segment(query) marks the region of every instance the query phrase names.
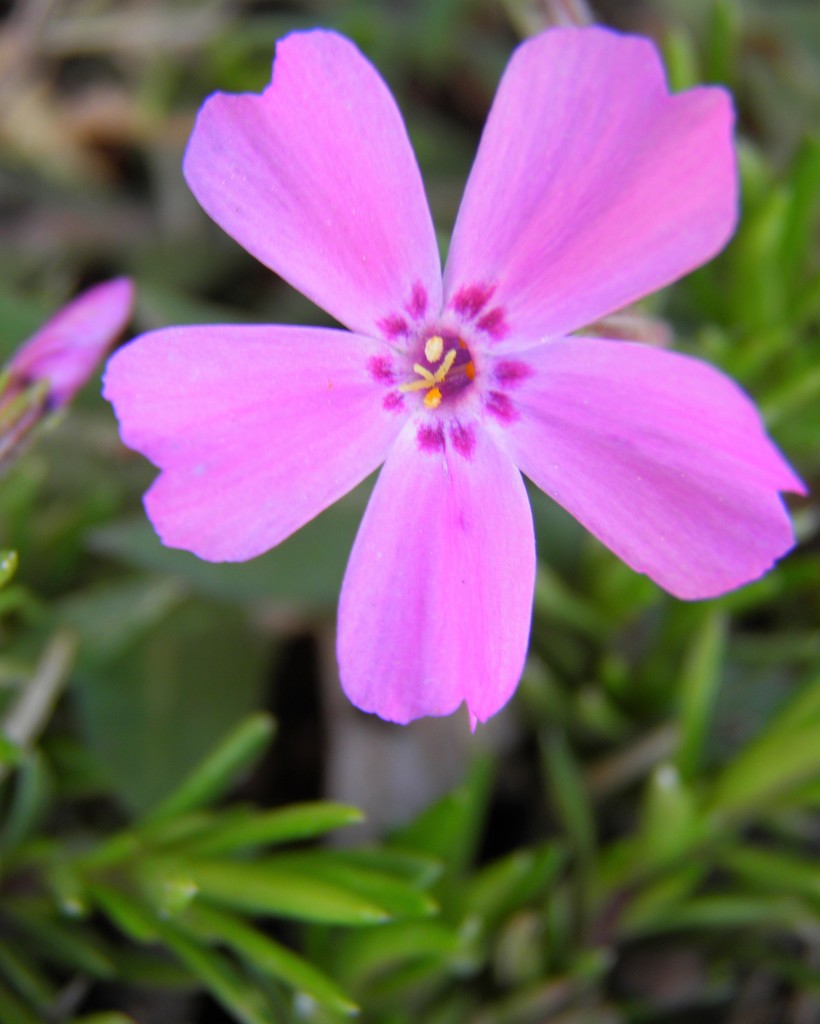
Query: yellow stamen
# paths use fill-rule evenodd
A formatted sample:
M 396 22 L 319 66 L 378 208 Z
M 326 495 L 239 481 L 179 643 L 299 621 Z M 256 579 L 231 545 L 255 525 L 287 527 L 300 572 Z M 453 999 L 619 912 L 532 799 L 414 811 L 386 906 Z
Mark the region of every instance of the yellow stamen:
M 438 335 L 434 335 L 429 338 L 425 344 L 424 350 L 425 358 L 431 363 L 437 363 L 441 358 L 443 351 L 444 341 L 442 337 Z
M 444 381 L 456 358 L 456 349 L 451 349 L 445 357 L 443 362 L 436 372 L 435 377 L 436 384 Z
M 398 390 L 402 392 L 427 391 L 423 401 L 426 407 L 430 409 L 438 408 L 442 400 L 442 394 L 438 385 L 444 382 L 456 358 L 457 353 L 454 347 L 447 354 L 434 373 L 418 363 L 413 365 L 413 370 L 421 379 L 399 385 Z M 425 345 L 425 356 L 431 363 L 440 358 L 444 340 L 438 336 L 432 336 Z M 437 341 L 440 345 L 430 345 Z M 431 352 L 436 358 L 431 358 Z

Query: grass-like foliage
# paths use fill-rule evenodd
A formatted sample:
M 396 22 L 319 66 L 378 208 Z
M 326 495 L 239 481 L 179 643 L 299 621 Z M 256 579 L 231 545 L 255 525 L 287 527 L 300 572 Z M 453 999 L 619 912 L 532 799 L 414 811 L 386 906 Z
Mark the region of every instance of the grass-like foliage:
M 471 740 L 465 718 L 429 734 L 427 725 L 385 726 L 340 706 L 332 643 L 334 604 L 369 485 L 364 485 L 272 552 L 246 564 L 214 565 L 160 546 L 139 504 L 152 468 L 121 446 L 111 411 L 92 382 L 69 408 L 47 418 L 8 459 L 0 488 L 0 1016 L 1 1024 L 270 1024 L 358 1019 L 378 1024 L 803 1024 L 820 1019 L 820 512 L 820 279 L 818 257 L 820 144 L 808 129 L 818 123 L 820 11 L 797 0 L 648 0 L 647 4 L 594 4 L 601 21 L 659 38 L 674 88 L 719 81 L 734 91 L 739 119 L 742 221 L 719 258 L 635 311 L 652 344 L 663 338 L 730 373 L 759 403 L 771 434 L 810 489 L 793 507 L 798 547 L 762 580 L 717 600 L 683 604 L 626 568 L 547 499 L 532 491 L 539 557 L 530 656 L 515 700 Z M 4 359 L 74 292 L 98 280 L 127 274 L 138 286 L 132 333 L 175 323 L 319 323 L 322 315 L 220 233 L 187 194 L 179 164 L 197 106 L 213 89 L 258 91 L 268 79 L 273 40 L 294 28 L 323 24 L 348 33 L 384 72 L 406 115 L 444 247 L 495 82 L 519 36 L 542 29 L 547 12 L 581 7 L 524 0 L 445 0 L 413 4 L 236 2 L 104 3 L 16 5 L 0 21 L 1 341 Z

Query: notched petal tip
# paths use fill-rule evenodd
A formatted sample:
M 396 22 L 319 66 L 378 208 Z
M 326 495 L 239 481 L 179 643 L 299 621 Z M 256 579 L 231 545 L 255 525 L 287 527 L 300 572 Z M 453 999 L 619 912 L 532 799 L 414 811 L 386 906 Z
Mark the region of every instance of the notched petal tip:
M 734 117 L 730 96 L 718 87 L 701 87 L 670 96 L 660 56 L 651 41 L 601 28 L 551 29 L 523 43 L 514 54 L 498 88 L 456 222 L 445 271 L 445 294 L 449 301 L 473 281 L 498 281 L 496 300 L 504 309 L 511 339 L 532 341 L 566 335 L 667 285 L 714 256 L 732 235 L 737 219 L 737 169 L 732 137 Z
M 202 105 L 182 163 L 188 186 L 209 216 L 255 257 L 352 330 L 374 334 L 379 323 L 402 310 L 407 288 L 417 281 L 437 309 L 441 300 L 441 271 L 436 238 L 420 174 L 399 108 L 378 72 L 352 42 L 331 31 L 315 30 L 288 34 L 277 44 L 271 82 L 260 94 L 214 94 Z

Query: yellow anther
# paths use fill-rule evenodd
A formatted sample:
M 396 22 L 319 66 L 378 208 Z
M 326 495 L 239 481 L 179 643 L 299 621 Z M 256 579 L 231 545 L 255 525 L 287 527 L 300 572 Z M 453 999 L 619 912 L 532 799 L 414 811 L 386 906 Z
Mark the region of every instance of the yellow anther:
M 456 349 L 451 349 L 434 373 L 418 363 L 413 365 L 413 369 L 420 379 L 399 385 L 398 390 L 402 392 L 427 391 L 423 401 L 426 407 L 432 409 L 436 408 L 441 404 L 442 394 L 438 386 L 444 382 L 449 371 L 452 367 L 457 355 Z M 443 348 L 443 340 L 437 336 L 432 336 L 425 345 L 425 357 L 431 362 L 435 362 L 428 352 L 432 342 L 440 342 L 440 347 Z M 433 346 L 434 353 L 438 346 Z M 436 357 L 440 358 L 441 350 Z
M 443 352 L 444 340 L 440 335 L 433 335 L 426 341 L 424 349 L 425 358 L 431 363 L 437 363 L 441 358 Z

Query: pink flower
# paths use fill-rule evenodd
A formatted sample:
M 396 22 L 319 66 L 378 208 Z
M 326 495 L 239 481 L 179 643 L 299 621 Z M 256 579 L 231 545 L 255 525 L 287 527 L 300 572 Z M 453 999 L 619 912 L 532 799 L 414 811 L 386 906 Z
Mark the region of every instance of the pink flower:
M 522 471 L 631 566 L 683 599 L 714 596 L 761 576 L 794 542 L 779 491 L 804 489 L 766 435 L 752 402 L 732 381 L 698 360 L 633 343 L 568 335 L 674 280 L 717 253 L 734 230 L 737 202 L 730 99 L 720 88 L 700 88 L 670 97 L 658 56 L 649 41 L 592 28 L 547 31 L 516 49 L 499 87 L 457 219 L 443 277 L 422 181 L 399 112 L 379 74 L 349 41 L 326 30 L 292 34 L 278 44 L 272 83 L 261 95 L 213 95 L 202 108 L 185 157 L 187 183 L 210 216 L 254 255 L 349 329 L 224 325 L 169 328 L 143 336 L 112 357 L 104 388 L 119 417 L 123 439 L 163 470 L 144 501 L 162 541 L 215 561 L 248 559 L 277 544 L 384 463 L 350 557 L 339 606 L 338 655 L 343 686 L 354 705 L 397 722 L 450 713 L 465 701 L 473 724 L 494 715 L 515 690 L 527 649 L 535 568 L 533 527 Z
M 4 369 L 0 394 L 0 464 L 19 451 L 21 444 L 33 428 L 44 416 L 65 406 L 88 379 L 122 332 L 131 316 L 134 294 L 133 283 L 127 278 L 118 278 L 88 289 L 57 312 L 14 354 Z
M 132 282 L 126 278 L 117 278 L 88 289 L 59 310 L 15 353 L 5 369 L 9 376 L 5 398 L 36 382 L 46 382 L 48 409 L 59 409 L 70 401 L 123 331 L 132 313 L 134 290 Z

